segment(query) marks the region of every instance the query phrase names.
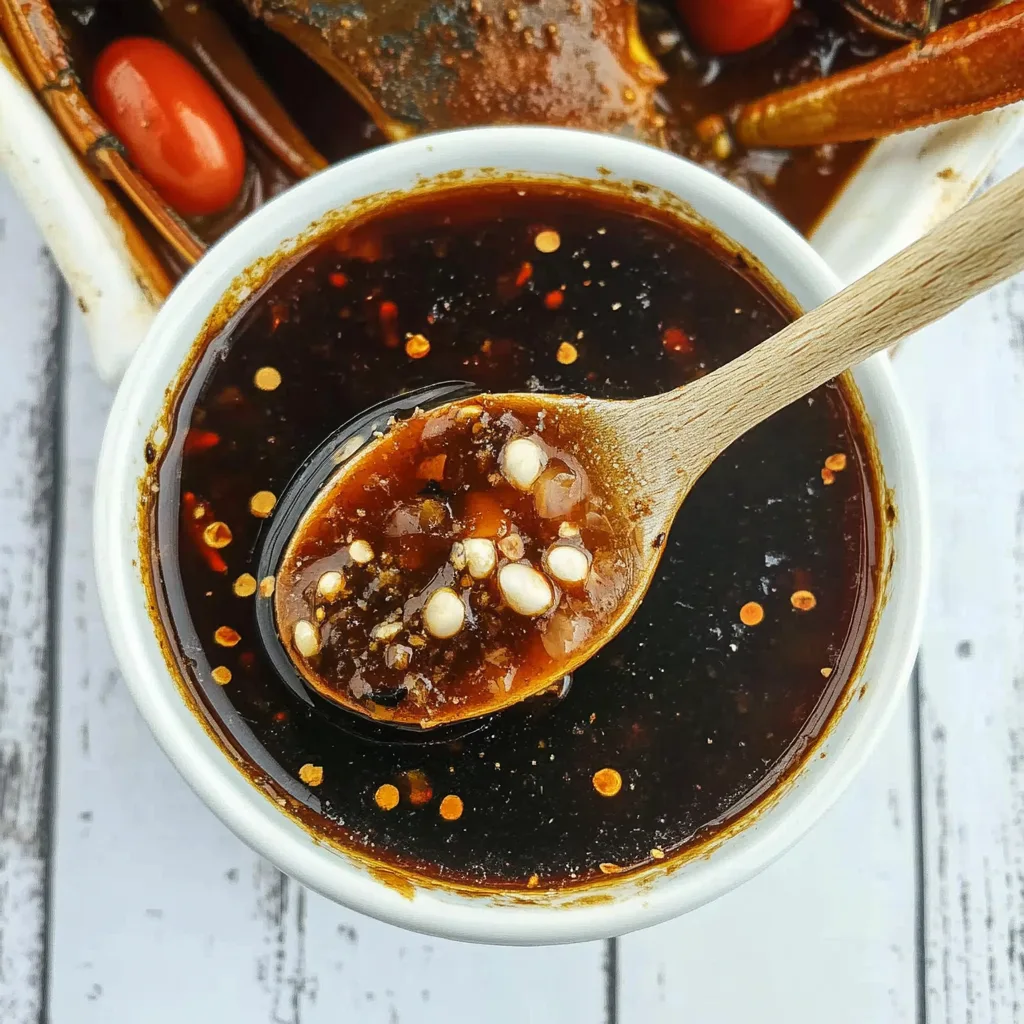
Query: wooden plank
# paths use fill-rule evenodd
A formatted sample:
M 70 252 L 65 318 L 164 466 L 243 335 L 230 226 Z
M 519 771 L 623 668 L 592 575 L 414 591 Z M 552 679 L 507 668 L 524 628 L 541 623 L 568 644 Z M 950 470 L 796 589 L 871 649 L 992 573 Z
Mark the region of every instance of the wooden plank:
M 863 772 L 824 819 L 785 856 L 739 889 L 684 917 L 620 940 L 619 1019 L 623 1024 L 755 1021 L 759 1024 L 858 1024 L 915 1020 L 915 819 L 909 703 L 906 699 Z
M 925 438 L 933 529 L 933 578 L 921 659 L 926 1002 L 929 1022 L 1012 1022 L 1024 1018 L 1024 647 L 1024 279 L 1018 279 L 969 304 L 929 332 L 908 342 L 898 360 Z M 996 173 L 1001 177 L 1024 164 L 1023 141 L 1002 159 Z
M 3 371 L 0 375 L 0 1019 L 6 1024 L 33 1024 L 40 1019 L 44 996 L 50 781 L 47 759 L 50 730 L 52 664 L 51 589 L 47 571 L 52 529 L 59 328 L 63 304 L 63 288 L 36 229 L 15 198 L 6 179 L 0 178 L 0 304 L 3 333 Z
M 430 1024 L 475 1017 L 488 1023 L 598 1024 L 604 1020 L 603 943 L 556 949 L 499 949 L 428 939 L 352 914 L 303 889 L 251 853 L 206 810 L 157 748 L 119 679 L 97 607 L 91 551 L 90 513 L 97 452 L 111 394 L 94 376 L 81 324 L 75 319 L 69 360 L 64 496 L 69 510 L 63 537 L 61 679 L 59 730 L 57 841 L 54 866 L 51 1018 L 78 1024 L 179 1024 L 184 1020 L 316 1024 L 351 1019 L 370 1024 L 410 1020 Z

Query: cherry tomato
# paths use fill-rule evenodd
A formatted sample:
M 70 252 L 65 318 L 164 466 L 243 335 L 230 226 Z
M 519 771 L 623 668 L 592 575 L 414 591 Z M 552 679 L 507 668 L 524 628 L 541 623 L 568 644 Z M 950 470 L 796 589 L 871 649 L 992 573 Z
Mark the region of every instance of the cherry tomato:
M 121 38 L 103 49 L 95 66 L 92 98 L 98 112 L 125 147 L 134 164 L 167 203 L 184 216 L 211 214 L 223 209 L 235 199 L 242 186 L 246 163 L 241 135 L 224 103 L 191 63 L 159 39 Z
M 704 50 L 716 54 L 737 53 L 767 41 L 785 24 L 793 9 L 793 0 L 677 0 L 678 7 L 693 41 Z

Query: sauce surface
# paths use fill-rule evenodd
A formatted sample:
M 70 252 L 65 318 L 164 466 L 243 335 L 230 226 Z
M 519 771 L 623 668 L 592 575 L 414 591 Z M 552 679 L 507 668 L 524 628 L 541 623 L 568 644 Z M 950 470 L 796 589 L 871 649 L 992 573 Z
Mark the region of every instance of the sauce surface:
M 271 281 L 205 346 L 175 404 L 170 441 L 155 462 L 150 538 L 163 573 L 155 585 L 160 614 L 191 689 L 212 727 L 239 756 L 254 779 L 321 836 L 373 858 L 436 879 L 506 888 L 567 887 L 672 857 L 731 821 L 796 764 L 820 735 L 851 676 L 875 606 L 878 484 L 861 422 L 843 382 L 833 382 L 768 420 L 732 446 L 696 484 L 671 531 L 655 582 L 631 624 L 562 688 L 483 719 L 419 736 L 345 712 L 313 691 L 284 683 L 262 639 L 256 610 L 270 605 L 276 580 L 259 577 L 259 555 L 278 500 L 310 453 L 350 417 L 409 390 L 447 380 L 469 380 L 477 391 L 543 391 L 625 398 L 661 392 L 703 375 L 778 330 L 792 316 L 745 264 L 698 232 L 624 198 L 525 184 L 451 189 L 393 205 L 343 229 Z M 558 251 L 540 260 L 534 240 L 540 227 L 558 231 Z

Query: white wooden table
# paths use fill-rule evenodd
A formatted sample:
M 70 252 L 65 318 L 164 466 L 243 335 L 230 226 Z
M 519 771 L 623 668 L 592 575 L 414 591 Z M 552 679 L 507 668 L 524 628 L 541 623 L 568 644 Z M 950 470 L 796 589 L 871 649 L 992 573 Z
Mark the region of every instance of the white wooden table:
M 97 452 L 112 393 L 93 373 L 81 324 L 29 219 L 0 178 L 0 954 L 0 1024 L 177 1024 L 181 1023 L 540 1024 L 884 1024 L 905 1021 L 1002 1024 L 1024 1018 L 1024 279 L 997 289 L 905 345 L 896 361 L 927 452 L 934 531 L 933 586 L 918 676 L 869 765 L 829 815 L 789 854 L 743 888 L 686 918 L 617 940 L 560 948 L 502 949 L 427 939 L 348 912 L 303 889 L 249 851 L 196 799 L 157 748 L 120 681 L 97 608 L 89 515 Z M 997 168 L 1001 176 L 1024 163 L 1024 140 Z

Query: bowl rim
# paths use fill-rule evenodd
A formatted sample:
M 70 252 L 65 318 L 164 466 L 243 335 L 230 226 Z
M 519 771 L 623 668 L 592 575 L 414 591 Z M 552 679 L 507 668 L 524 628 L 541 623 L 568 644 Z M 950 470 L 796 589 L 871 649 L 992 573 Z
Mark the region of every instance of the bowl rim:
M 142 451 L 176 377 L 202 330 L 196 330 L 242 270 L 275 251 L 328 211 L 357 198 L 446 170 L 515 169 L 532 178 L 566 167 L 571 175 L 601 180 L 599 169 L 610 168 L 619 179 L 671 184 L 675 192 L 744 247 L 752 250 L 794 295 L 817 303 L 839 288 L 838 279 L 804 239 L 765 206 L 713 174 L 672 154 L 606 135 L 543 127 L 488 127 L 421 136 L 355 156 L 293 187 L 236 226 L 185 276 L 163 306 L 130 365 L 115 398 L 103 440 L 96 482 L 94 544 L 102 612 L 128 688 L 154 736 L 196 793 L 243 840 L 291 876 L 330 899 L 393 924 L 444 937 L 517 945 L 599 939 L 663 921 L 711 900 L 756 874 L 796 841 L 831 806 L 869 754 L 894 709 L 913 664 L 923 616 L 927 540 L 920 462 L 915 456 L 905 410 L 886 359 L 876 356 L 853 373 L 877 437 L 886 483 L 899 497 L 899 515 L 894 531 L 896 559 L 876 634 L 865 663 L 871 671 L 865 699 L 849 700 L 834 716 L 826 743 L 838 736 L 827 759 L 805 759 L 779 799 L 710 852 L 676 869 L 601 884 L 606 899 L 587 899 L 585 888 L 531 902 L 455 893 L 435 887 L 417 887 L 412 898 L 380 882 L 365 866 L 301 828 L 248 780 L 189 708 L 166 665 L 149 611 L 138 549 L 138 486 L 147 469 Z

